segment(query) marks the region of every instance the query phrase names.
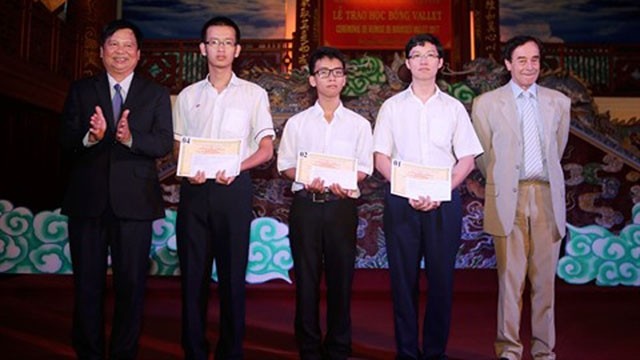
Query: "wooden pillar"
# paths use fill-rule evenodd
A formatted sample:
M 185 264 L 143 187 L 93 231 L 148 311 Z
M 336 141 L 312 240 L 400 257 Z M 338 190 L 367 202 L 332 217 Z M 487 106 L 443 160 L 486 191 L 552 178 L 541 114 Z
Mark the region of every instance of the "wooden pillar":
M 475 44 L 476 57 L 481 57 L 490 58 L 501 64 L 500 44 L 499 9 L 499 0 L 472 0 L 472 8 L 474 12 L 474 22 Z
M 308 65 L 308 58 L 311 51 L 319 45 L 320 31 L 320 0 L 297 0 L 296 13 L 296 30 L 294 34 L 293 47 L 293 69 L 299 69 Z
M 116 18 L 116 12 L 117 0 L 76 0 L 69 2 L 68 16 L 70 20 L 76 23 L 78 31 L 78 42 L 80 58 L 78 75 L 81 77 L 89 76 L 97 73 L 103 70 L 102 62 L 99 55 L 99 40 L 102 29 L 106 24 Z
M 470 0 L 451 0 L 452 25 L 452 43 L 451 56 L 449 60 L 452 70 L 456 71 L 461 70 L 463 65 L 471 60 L 470 37 Z

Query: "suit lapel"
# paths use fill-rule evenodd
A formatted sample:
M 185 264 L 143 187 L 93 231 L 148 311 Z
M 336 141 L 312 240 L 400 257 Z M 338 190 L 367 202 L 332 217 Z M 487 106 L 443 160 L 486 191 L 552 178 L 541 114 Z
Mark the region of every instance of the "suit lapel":
M 101 73 L 103 74 L 98 75 L 96 79 L 95 87 L 98 99 L 98 104 L 102 110 L 104 116 L 107 123 L 107 131 L 114 132 L 114 123 L 113 109 L 112 105 L 108 79 L 106 73 Z
M 539 102 L 538 106 L 541 119 L 542 130 L 542 134 L 544 134 L 544 146 L 545 156 L 548 152 L 551 138 L 551 136 L 554 136 L 549 130 L 553 128 L 552 124 L 554 108 L 553 103 L 553 99 L 545 89 L 538 85 Z
M 499 105 L 503 117 L 505 121 L 507 126 L 514 132 L 519 140 L 522 141 L 522 130 L 521 132 L 519 117 L 514 97 L 509 83 L 500 88 Z
M 142 99 L 144 97 L 140 96 L 143 91 L 144 84 L 140 77 L 134 73 L 129 90 L 122 108 L 123 110 L 127 109 L 131 110 L 133 108 L 137 105 L 136 100 Z

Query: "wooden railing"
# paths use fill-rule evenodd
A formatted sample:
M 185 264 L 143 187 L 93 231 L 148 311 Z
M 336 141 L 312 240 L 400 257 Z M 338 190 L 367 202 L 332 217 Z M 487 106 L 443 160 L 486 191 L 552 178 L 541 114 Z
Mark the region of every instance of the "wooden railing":
M 546 65 L 553 69 L 559 68 L 571 72 L 588 84 L 594 96 L 640 96 L 640 45 L 592 45 L 545 44 L 545 57 Z

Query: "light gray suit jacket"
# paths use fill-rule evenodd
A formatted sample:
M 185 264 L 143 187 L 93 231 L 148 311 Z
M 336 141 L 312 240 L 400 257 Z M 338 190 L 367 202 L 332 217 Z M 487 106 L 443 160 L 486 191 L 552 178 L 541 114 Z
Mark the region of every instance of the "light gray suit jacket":
M 522 164 L 523 142 L 517 107 L 511 86 L 508 82 L 506 85 L 492 91 L 485 93 L 474 99 L 472 111 L 472 122 L 484 150 L 483 154 L 476 158 L 477 166 L 486 178 L 484 214 L 484 229 L 487 233 L 498 236 L 508 236 L 513 228 L 517 204 L 519 175 Z M 549 177 L 555 223 L 561 239 L 565 234 L 566 217 L 565 190 L 563 171 L 560 163 L 568 138 L 571 100 L 560 92 L 538 85 L 538 108 L 542 119 L 544 139 L 543 150 Z

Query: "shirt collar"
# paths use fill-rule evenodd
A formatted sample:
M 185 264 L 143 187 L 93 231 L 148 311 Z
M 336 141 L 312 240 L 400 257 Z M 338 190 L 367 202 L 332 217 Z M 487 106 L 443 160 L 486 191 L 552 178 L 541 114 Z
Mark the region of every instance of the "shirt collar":
M 435 91 L 433 95 L 428 99 L 427 103 L 431 101 L 433 99 L 437 99 L 441 96 L 442 92 L 439 87 L 437 83 L 435 85 Z M 408 91 L 407 95 L 408 95 L 416 99 L 420 99 L 415 94 L 413 91 L 411 83 L 407 89 Z
M 114 87 L 115 84 L 120 84 L 121 88 L 121 95 L 125 98 L 129 91 L 134 74 L 133 72 L 132 72 L 120 82 L 117 82 L 108 72 L 107 74 L 110 90 L 112 94 L 115 92 Z
M 526 91 L 520 87 L 512 80 L 511 79 L 509 83 L 515 99 L 519 98 L 521 94 L 522 94 Z M 534 83 L 528 88 L 527 92 L 532 95 L 534 99 L 537 99 L 537 85 L 538 84 Z
M 324 116 L 324 111 L 320 104 L 319 105 L 319 101 L 316 100 L 315 104 L 313 106 L 313 112 L 319 116 L 322 117 Z M 343 109 L 345 109 L 341 100 L 338 106 L 334 112 L 334 118 L 341 117 L 345 110 Z
M 227 87 L 231 86 L 235 86 L 240 85 L 241 82 L 240 77 L 239 79 L 233 71 L 231 77 L 231 78 L 227 86 Z M 213 87 L 213 86 L 209 80 L 210 78 L 210 74 L 207 74 L 206 78 L 203 84 L 203 86 L 207 87 L 205 86 Z

